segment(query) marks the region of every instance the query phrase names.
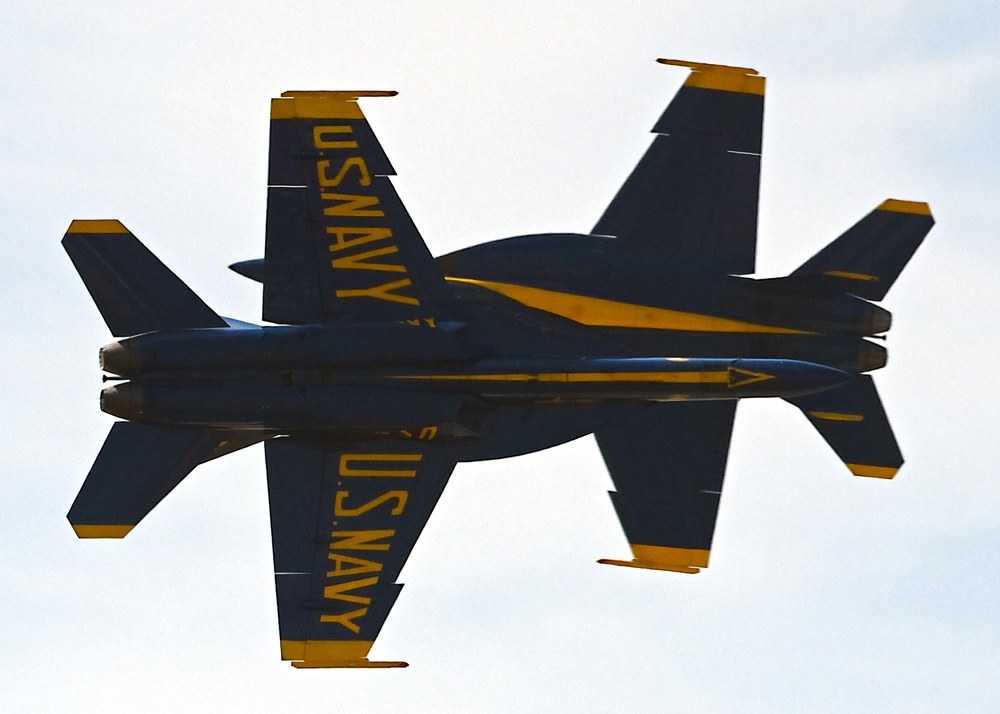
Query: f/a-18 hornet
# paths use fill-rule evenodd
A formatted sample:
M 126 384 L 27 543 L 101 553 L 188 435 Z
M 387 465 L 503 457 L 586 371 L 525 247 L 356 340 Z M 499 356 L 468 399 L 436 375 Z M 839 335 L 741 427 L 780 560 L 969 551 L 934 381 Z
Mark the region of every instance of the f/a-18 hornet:
M 609 494 L 634 557 L 600 563 L 691 574 L 707 567 L 737 402 L 742 398 L 779 397 L 799 407 L 854 475 L 892 479 L 903 461 L 869 372 L 886 365 L 886 349 L 869 340 L 890 330 L 891 314 L 878 305 L 934 223 L 927 203 L 888 199 L 787 277 L 754 280 L 756 233 L 765 79 L 752 69 L 660 59 L 691 73 L 653 128 L 654 140 L 589 234 L 545 234 L 510 237 L 433 258 L 388 178 L 395 173 L 356 100 L 395 92 L 286 92 L 271 103 L 269 178 L 264 258 L 233 264 L 231 269 L 263 284 L 263 327 L 220 317 L 116 220 L 74 220 L 62 242 L 116 341 L 100 349 L 100 365 L 114 383 L 101 392 L 101 410 L 123 419 L 114 424 L 67 517 L 81 538 L 122 538 L 199 463 L 264 442 L 282 658 L 299 667 L 384 667 L 406 663 L 369 661 L 368 653 L 402 587 L 396 578 L 457 463 L 517 456 L 594 434 L 617 490 Z

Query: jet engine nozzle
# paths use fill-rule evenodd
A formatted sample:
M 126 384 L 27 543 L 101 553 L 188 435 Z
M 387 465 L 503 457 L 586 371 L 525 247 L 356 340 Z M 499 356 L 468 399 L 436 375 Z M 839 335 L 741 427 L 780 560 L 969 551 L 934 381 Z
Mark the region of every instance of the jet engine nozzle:
M 863 339 L 861 346 L 859 357 L 858 372 L 866 372 L 876 370 L 885 367 L 887 363 L 887 350 L 882 346 Z
M 877 305 L 869 304 L 863 327 L 863 333 L 868 336 L 879 335 L 889 331 L 892 324 L 892 314 L 887 310 Z
M 131 421 L 140 419 L 142 414 L 142 397 L 140 388 L 129 381 L 104 388 L 100 395 L 100 407 L 103 412 Z
M 137 373 L 139 366 L 139 356 L 131 340 L 126 340 L 122 342 L 115 342 L 101 347 L 99 351 L 99 363 L 102 370 L 113 374 L 128 375 Z

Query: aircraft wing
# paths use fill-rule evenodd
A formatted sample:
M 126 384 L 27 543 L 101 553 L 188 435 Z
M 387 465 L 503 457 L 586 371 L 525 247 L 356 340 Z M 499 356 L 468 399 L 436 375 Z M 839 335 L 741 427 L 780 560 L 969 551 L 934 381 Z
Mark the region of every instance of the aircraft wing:
M 265 445 L 282 658 L 299 667 L 383 667 L 406 666 L 405 662 L 371 662 L 366 657 L 402 587 L 396 580 L 456 463 L 420 442 L 330 443 L 291 437 L 269 440 Z
M 661 63 L 691 67 L 691 74 L 652 130 L 657 136 L 596 225 L 591 233 L 616 236 L 629 242 L 635 250 L 689 265 L 695 270 L 721 274 L 746 274 L 754 272 L 765 79 L 752 69 L 660 59 Z
M 396 92 L 287 92 L 272 100 L 266 236 L 265 244 L 263 317 L 266 321 L 288 324 L 318 323 L 348 318 L 387 320 L 427 318 L 450 294 L 443 278 L 388 178 L 394 171 L 356 101 L 361 96 L 392 96 Z
M 707 566 L 721 494 L 736 405 L 736 400 L 652 404 L 624 420 L 594 432 L 617 491 L 610 495 L 634 556 L 632 561 L 601 559 L 601 563 L 658 570 L 694 573 Z

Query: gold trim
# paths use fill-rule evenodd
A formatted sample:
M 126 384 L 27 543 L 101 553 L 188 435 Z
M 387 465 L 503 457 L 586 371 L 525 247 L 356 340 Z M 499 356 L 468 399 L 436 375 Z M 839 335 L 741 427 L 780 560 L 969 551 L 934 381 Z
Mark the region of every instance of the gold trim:
M 710 550 L 680 548 L 634 544 L 630 544 L 634 557 L 633 561 L 626 561 L 611 559 L 599 559 L 599 563 L 619 566 L 693 574 L 700 572 L 700 568 L 708 567 Z
M 408 667 L 407 662 L 395 661 L 382 662 L 368 660 L 367 655 L 373 643 L 372 641 L 332 641 L 310 640 L 302 641 L 280 640 L 282 660 L 290 660 L 293 667 L 306 669 L 323 668 L 381 668 Z
M 472 284 L 501 294 L 529 307 L 549 312 L 582 324 L 597 326 L 675 330 L 680 331 L 790 334 L 818 334 L 813 332 L 758 324 L 711 316 L 633 304 L 513 284 L 454 277 L 446 277 L 448 281 Z
M 728 371 L 729 373 L 729 386 L 732 388 L 742 387 L 751 384 L 776 378 L 772 375 L 745 370 L 734 367 L 730 367 Z
M 865 416 L 856 414 L 839 413 L 816 411 L 807 412 L 809 416 L 819 419 L 835 421 L 850 422 L 859 422 L 863 420 Z
M 710 550 L 704 549 L 695 549 L 645 545 L 641 544 L 629 544 L 636 559 L 641 562 L 647 562 L 659 565 L 669 565 L 707 567 L 709 562 Z
M 822 271 L 825 275 L 847 279 L 870 282 L 877 282 L 879 278 L 870 274 L 866 274 L 844 271 L 832 270 Z
M 687 384 L 696 383 L 730 383 L 729 370 L 708 372 L 619 372 L 597 373 L 528 373 L 445 375 L 394 375 L 389 378 L 402 379 L 415 379 L 459 381 L 463 380 L 478 381 L 556 382 L 560 383 L 623 382 L 681 383 Z M 760 375 L 760 379 L 771 377 L 768 375 Z M 749 381 L 760 381 L 756 379 Z
M 388 97 L 397 96 L 398 92 L 394 90 L 290 90 L 281 93 L 281 98 L 305 97 L 327 97 L 342 100 L 352 100 L 367 97 Z
M 631 561 L 626 561 L 614 559 L 600 559 L 596 562 L 603 564 L 641 569 L 683 573 L 688 574 L 695 574 L 700 572 L 700 568 L 684 566 L 662 566 L 646 564 L 635 560 Z
M 924 202 L 907 201 L 896 199 L 887 199 L 875 209 L 877 210 L 913 214 L 931 216 L 931 210 L 928 203 Z
M 759 75 L 758 71 L 751 68 L 661 58 L 656 61 L 662 64 L 691 68 L 692 72 L 685 82 L 686 86 L 741 93 L 755 94 L 761 96 L 765 94 L 765 78 Z
M 71 524 L 74 530 L 79 538 L 113 538 L 117 539 L 124 538 L 134 527 L 134 525 L 87 525 Z
M 126 234 L 131 232 L 119 221 L 114 219 L 78 219 L 72 221 L 67 232 L 69 234 Z
M 366 658 L 373 644 L 373 641 L 334 641 L 312 640 L 300 641 L 280 640 L 282 660 L 323 660 L 342 661 Z
M 388 97 L 397 95 L 396 91 L 291 91 L 282 93 L 281 97 L 272 99 L 271 112 L 271 119 L 364 119 L 364 115 L 356 100 L 361 97 Z
M 354 668 L 376 669 L 387 668 L 405 668 L 409 666 L 407 662 L 403 661 L 371 661 L 367 659 L 357 659 L 359 660 L 336 661 L 319 661 L 315 660 L 305 661 L 295 661 L 291 662 L 292 666 L 298 669 Z
M 853 474 L 857 476 L 886 479 L 891 479 L 899 472 L 899 467 L 885 467 L 847 463 L 846 465 Z

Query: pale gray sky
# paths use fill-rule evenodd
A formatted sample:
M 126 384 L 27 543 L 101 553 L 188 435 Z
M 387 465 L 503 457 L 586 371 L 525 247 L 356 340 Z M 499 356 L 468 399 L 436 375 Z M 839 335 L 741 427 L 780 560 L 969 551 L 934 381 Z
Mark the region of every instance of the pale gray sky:
M 4 264 L 0 295 L 7 312 L 0 411 L 8 446 L 0 451 L 0 707 L 8 711 L 603 712 L 622 711 L 883 712 L 995 711 L 999 704 L 1000 485 L 996 477 L 999 377 L 991 362 L 1000 349 L 997 229 L 1000 93 L 1000 7 L 992 2 L 871 1 L 671 2 L 535 0 L 487 7 L 457 1 L 116 3 L 92 1 L 0 8 L 0 241 Z M 687 73 L 653 62 L 662 56 L 757 67 L 768 79 L 760 226 L 760 274 L 785 274 L 887 197 L 929 201 L 939 222 L 884 304 L 895 316 L 888 368 L 875 375 L 907 462 L 893 483 L 852 478 L 796 409 L 778 401 L 741 403 L 710 569 L 694 577 L 596 565 L 595 560 L 629 554 L 607 496 L 611 483 L 591 439 L 519 459 L 459 467 L 402 576 L 406 585 L 371 655 L 408 661 L 411 668 L 397 671 L 296 671 L 279 660 L 262 451 L 253 448 L 198 469 L 123 542 L 80 542 L 64 517 L 112 421 L 98 410 L 97 348 L 111 338 L 58 242 L 72 218 L 119 218 L 220 313 L 257 320 L 260 287 L 224 269 L 228 263 L 262 255 L 269 98 L 287 89 L 398 89 L 398 98 L 369 100 L 364 107 L 397 170 L 396 186 L 434 254 L 516 233 L 589 229 L 648 143 L 650 128 Z

